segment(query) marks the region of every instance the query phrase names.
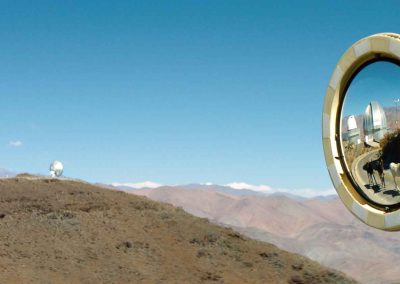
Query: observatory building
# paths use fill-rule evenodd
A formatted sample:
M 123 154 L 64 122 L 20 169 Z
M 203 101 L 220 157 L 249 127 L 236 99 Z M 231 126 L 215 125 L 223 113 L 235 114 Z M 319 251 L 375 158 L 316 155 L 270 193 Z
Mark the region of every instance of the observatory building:
M 50 170 L 50 176 L 53 177 L 60 177 L 62 175 L 63 171 L 64 168 L 62 163 L 59 161 L 53 161 L 50 166 L 49 172 Z
M 365 142 L 371 142 L 374 140 L 379 142 L 387 132 L 387 121 L 385 113 L 382 107 L 379 103 L 375 101 L 371 101 L 366 108 L 363 118 L 363 126 L 365 138 Z
M 360 139 L 360 130 L 361 129 L 357 128 L 357 124 L 356 119 L 354 115 L 352 115 L 348 117 L 347 122 L 347 128 L 346 137 L 349 142 L 353 144 L 360 144 L 361 140 Z

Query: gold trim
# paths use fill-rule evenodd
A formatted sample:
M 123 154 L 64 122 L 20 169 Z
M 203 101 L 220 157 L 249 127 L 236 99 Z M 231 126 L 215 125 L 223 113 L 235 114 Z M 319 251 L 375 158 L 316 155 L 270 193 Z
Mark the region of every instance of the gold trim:
M 370 226 L 380 229 L 389 231 L 400 230 L 400 208 L 394 212 L 388 213 L 382 209 L 376 208 L 367 200 L 358 193 L 347 176 L 341 164 L 337 158 L 339 152 L 335 138 L 336 132 L 336 124 L 338 111 L 342 106 L 340 102 L 345 90 L 347 84 L 362 65 L 380 56 L 383 56 L 400 62 L 400 35 L 392 33 L 382 33 L 363 38 L 354 44 L 343 54 L 335 68 L 328 84 L 324 102 L 322 121 L 322 130 L 323 146 L 326 164 L 332 181 L 338 194 L 342 201 L 349 210 L 362 221 Z

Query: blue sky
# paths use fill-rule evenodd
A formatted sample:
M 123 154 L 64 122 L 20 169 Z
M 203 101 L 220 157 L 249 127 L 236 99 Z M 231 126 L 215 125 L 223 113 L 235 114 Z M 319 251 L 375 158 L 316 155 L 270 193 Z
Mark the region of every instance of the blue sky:
M 400 19 L 396 1 L 381 3 L 361 1 L 215 1 L 147 1 L 9 1 L 0 1 L 0 166 L 11 170 L 46 174 L 49 163 L 54 159 L 64 161 L 65 175 L 100 182 L 125 182 L 149 180 L 167 184 L 180 184 L 194 182 L 212 182 L 222 184 L 236 181 L 269 185 L 276 188 L 311 188 L 323 190 L 332 187 L 325 165 L 321 141 L 321 117 L 324 94 L 332 71 L 343 52 L 358 39 L 379 32 L 400 32 Z
M 367 66 L 362 70 L 357 75 L 351 83 L 346 94 L 346 98 L 343 111 L 343 116 L 364 114 L 364 112 L 369 102 L 373 101 L 377 101 L 384 107 L 395 107 L 396 105 L 394 101 L 400 98 L 400 68 L 396 65 L 390 62 L 375 62 L 375 63 Z

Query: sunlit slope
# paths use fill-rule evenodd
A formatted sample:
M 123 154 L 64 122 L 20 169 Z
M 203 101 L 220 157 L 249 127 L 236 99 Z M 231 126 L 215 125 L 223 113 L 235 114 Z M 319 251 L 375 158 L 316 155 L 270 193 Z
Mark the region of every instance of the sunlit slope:
M 392 263 L 397 263 L 400 259 L 400 232 L 386 232 L 369 227 L 354 217 L 345 207 L 338 197 L 334 198 L 295 199 L 284 196 L 234 196 L 217 192 L 207 189 L 194 190 L 182 188 L 164 187 L 164 188 L 140 190 L 132 190 L 131 193 L 145 195 L 154 200 L 170 203 L 183 208 L 187 211 L 197 216 L 206 217 L 216 223 L 231 227 L 247 236 L 273 244 L 285 250 L 301 254 L 329 267 L 342 271 L 351 277 L 364 283 L 397 283 L 400 278 L 400 270 Z
M 122 192 L 105 189 L 78 182 L 43 179 L 33 180 L 29 176 L 12 179 L 0 180 L 0 283 L 139 283 L 194 283 L 213 282 L 236 283 L 352 283 L 343 274 L 326 268 L 301 256 L 283 251 L 272 245 L 244 238 L 231 230 L 211 224 L 206 220 L 192 216 L 180 209 Z

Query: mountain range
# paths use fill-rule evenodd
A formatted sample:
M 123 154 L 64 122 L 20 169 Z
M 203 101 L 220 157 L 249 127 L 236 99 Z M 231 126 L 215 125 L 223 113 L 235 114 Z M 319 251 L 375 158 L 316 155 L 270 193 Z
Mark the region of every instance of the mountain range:
M 147 181 L 140 183 L 110 183 L 112 184 L 97 183 L 97 185 L 104 187 L 128 191 L 142 189 L 169 188 L 181 188 L 194 190 L 199 189 L 205 189 L 237 196 L 247 196 L 251 195 L 260 196 L 286 196 L 298 200 L 303 200 L 309 197 L 325 199 L 334 197 L 337 194 L 332 190 L 328 190 L 322 191 L 306 189 L 295 190 L 279 189 L 274 189 L 264 185 L 253 185 L 245 183 L 233 183 L 225 185 L 211 184 L 213 183 L 200 184 L 196 183 L 181 185 L 172 185 L 174 186 L 163 185 L 156 183 Z
M 210 223 L 207 219 L 195 217 L 181 209 L 120 191 L 106 189 L 84 182 L 23 174 L 14 178 L 0 179 L 0 239 L 0 283 L 292 283 L 355 283 L 355 281 L 335 270 L 327 268 L 305 257 L 284 251 L 271 244 L 250 239 L 230 229 Z
M 400 260 L 400 233 L 394 232 L 384 232 L 367 226 L 355 218 L 344 206 L 337 196 L 328 196 L 312 198 L 306 198 L 284 194 L 264 195 L 234 191 L 216 186 L 190 185 L 192 186 L 162 187 L 154 189 L 131 190 L 126 192 L 138 195 L 142 195 L 154 200 L 169 203 L 182 208 L 193 215 L 206 218 L 217 224 L 230 227 L 243 234 L 252 238 L 274 244 L 283 249 L 304 255 L 322 264 L 339 270 L 363 283 L 389 283 L 398 282 L 400 278 L 400 271 L 397 266 Z

